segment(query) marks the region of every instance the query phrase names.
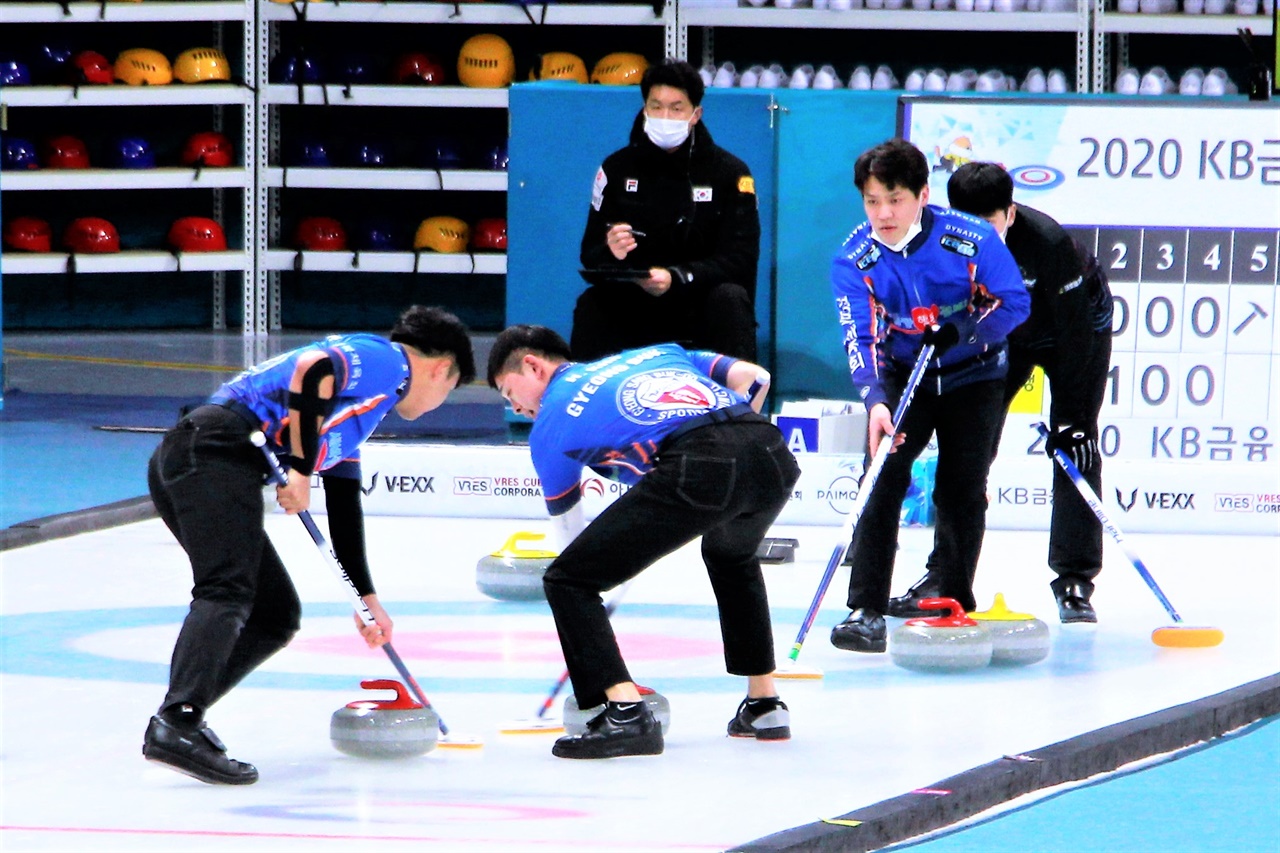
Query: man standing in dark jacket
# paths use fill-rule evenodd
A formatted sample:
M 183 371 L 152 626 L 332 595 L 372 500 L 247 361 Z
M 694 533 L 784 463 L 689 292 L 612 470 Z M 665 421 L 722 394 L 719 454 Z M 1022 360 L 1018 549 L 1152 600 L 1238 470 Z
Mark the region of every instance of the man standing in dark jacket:
M 1050 417 L 1053 427 L 1049 445 L 1066 451 L 1096 493 L 1101 493 L 1102 460 L 1098 444 L 1098 423 L 1110 366 L 1113 300 L 1106 275 L 1093 254 L 1080 247 L 1060 224 L 1042 212 L 1013 202 L 1013 181 L 1004 168 L 994 162 L 971 162 L 959 168 L 947 181 L 950 206 L 986 219 L 1001 235 L 1017 263 L 1032 303 L 1029 319 L 1009 334 L 1009 365 L 1004 394 L 1005 410 L 1038 364 L 1044 370 L 1051 394 Z M 1054 464 L 1052 511 L 1048 563 L 1057 576 L 1051 584 L 1063 624 L 1098 621 L 1090 599 L 1102 564 L 1103 530 L 1066 474 Z M 905 594 L 890 601 L 888 615 L 908 617 L 922 614 L 916 600 L 935 594 L 939 586 L 935 557 L 931 554 L 926 575 Z
M 754 361 L 756 354 L 755 292 L 760 233 L 757 200 L 751 172 L 741 160 L 716 145 L 701 119 L 704 85 L 696 70 L 686 62 L 668 59 L 647 69 L 640 86 L 644 107 L 632 126 L 629 145 L 611 154 L 597 171 L 580 257 L 591 284 L 576 302 L 571 340 L 574 360 L 588 361 L 629 348 L 670 341 Z

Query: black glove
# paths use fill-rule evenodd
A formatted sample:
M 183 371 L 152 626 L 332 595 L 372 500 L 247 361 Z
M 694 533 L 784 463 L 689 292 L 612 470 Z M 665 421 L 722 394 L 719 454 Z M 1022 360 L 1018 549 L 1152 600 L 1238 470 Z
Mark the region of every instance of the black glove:
M 1056 450 L 1062 450 L 1082 473 L 1087 471 L 1095 465 L 1099 458 L 1099 449 L 1097 439 L 1091 430 L 1068 424 L 1057 426 L 1046 440 L 1046 446 L 1050 453 Z
M 934 357 L 939 358 L 960 340 L 959 331 L 955 324 L 948 322 L 940 325 L 933 325 L 928 327 L 923 331 L 922 338 L 923 344 L 934 346 Z

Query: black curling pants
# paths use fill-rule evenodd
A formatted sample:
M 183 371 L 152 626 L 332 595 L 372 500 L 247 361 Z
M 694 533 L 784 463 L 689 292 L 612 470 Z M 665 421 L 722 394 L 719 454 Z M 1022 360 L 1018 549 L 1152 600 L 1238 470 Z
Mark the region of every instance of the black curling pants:
M 852 566 L 847 603 L 850 609 L 865 608 L 883 615 L 887 607 L 897 547 L 901 505 L 910 484 L 912 464 L 936 432 L 938 455 L 933 498 L 936 510 L 935 549 L 943 595 L 957 599 L 967 612 L 976 608 L 971 588 L 985 531 L 987 477 L 991 461 L 991 448 L 1002 419 L 1003 379 L 974 382 L 939 394 L 932 386 L 937 381 L 927 375 L 914 397 L 899 428 L 906 440 L 888 457 L 854 532 L 847 562 Z M 893 408 L 901 394 L 906 375 L 891 378 L 887 388 Z
M 1050 457 L 1049 462 L 1052 468 L 1052 503 L 1048 563 L 1057 576 L 1051 585 L 1056 595 L 1070 583 L 1085 582 L 1092 591 L 1092 581 L 1101 571 L 1103 551 L 1103 530 L 1092 511 L 1068 476 Z M 1051 395 L 1050 425 L 1070 421 L 1052 395 L 1056 378 L 1064 371 L 1083 372 L 1088 378 L 1089 425 L 1096 431 L 1098 418 L 1103 402 L 1111 353 L 1111 332 L 1107 330 L 1095 334 L 1091 351 L 1075 354 L 1070 364 L 1059 364 L 1056 349 L 1033 349 L 1009 345 L 1009 369 L 1004 388 L 1001 425 L 992 444 L 992 459 L 996 456 L 1004 418 L 1012 401 L 1038 364 L 1044 369 Z M 1101 495 L 1102 461 L 1100 454 L 1091 468 L 1081 473 L 1096 493 Z M 926 567 L 931 574 L 937 571 L 937 541 Z
M 735 675 L 764 675 L 775 669 L 773 638 L 766 589 L 756 550 L 788 499 L 800 471 L 780 432 L 762 416 L 748 416 L 690 431 L 661 448 L 655 468 L 599 515 L 559 556 L 544 574 L 544 585 L 579 706 L 586 709 L 605 702 L 605 688 L 632 680 L 621 655 L 600 594 L 634 577 L 657 560 L 702 535 L 702 555 L 718 606 L 726 670 Z
M 750 361 L 756 361 L 756 322 L 753 302 L 745 287 L 737 284 L 721 283 L 704 295 L 677 287 L 658 297 L 651 296 L 634 284 L 591 285 L 580 295 L 575 306 L 570 344 L 573 358 L 578 361 L 591 361 L 623 350 L 657 343 L 676 342 L 687 348 L 710 350 Z
M 169 688 L 160 710 L 187 703 L 202 713 L 254 669 L 289 642 L 300 626 L 301 605 L 296 591 L 264 529 L 263 477 L 266 468 L 259 449 L 249 442 L 250 425 L 236 413 L 218 406 L 208 405 L 198 407 L 165 435 L 149 463 L 148 486 L 159 514 L 188 555 L 193 575 L 192 601 L 172 653 Z

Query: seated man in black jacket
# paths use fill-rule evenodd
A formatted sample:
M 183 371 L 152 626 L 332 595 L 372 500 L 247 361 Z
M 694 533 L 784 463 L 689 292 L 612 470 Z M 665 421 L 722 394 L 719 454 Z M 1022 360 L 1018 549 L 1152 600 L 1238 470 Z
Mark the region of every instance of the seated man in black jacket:
M 629 145 L 611 154 L 597 172 L 580 257 L 593 282 L 577 300 L 570 343 L 575 360 L 588 361 L 629 348 L 670 341 L 754 361 L 756 354 L 755 291 L 760 229 L 753 178 L 744 162 L 716 145 L 701 120 L 704 86 L 696 70 L 686 62 L 668 59 L 647 69 L 640 86 L 644 107 L 632 126 Z

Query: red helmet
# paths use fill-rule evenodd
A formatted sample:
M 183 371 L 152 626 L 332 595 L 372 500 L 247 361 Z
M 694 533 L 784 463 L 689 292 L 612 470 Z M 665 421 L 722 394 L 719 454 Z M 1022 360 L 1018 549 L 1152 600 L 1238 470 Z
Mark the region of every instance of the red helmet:
M 101 84 L 108 85 L 114 82 L 113 64 L 103 54 L 90 50 L 82 50 L 73 55 L 66 72 L 69 77 L 68 82 L 73 85 L 94 84 Z
M 20 216 L 8 221 L 3 232 L 3 244 L 11 249 L 34 252 L 52 252 L 52 228 L 47 221 L 34 217 Z
M 204 217 L 189 216 L 177 219 L 170 228 L 167 237 L 168 244 L 174 249 L 180 252 L 203 252 L 227 250 L 227 241 L 222 227 L 214 220 Z
M 347 237 L 342 225 L 338 220 L 328 217 L 315 216 L 302 219 L 294 231 L 294 243 L 298 249 L 318 251 L 344 251 L 347 247 Z
M 107 220 L 96 217 L 82 217 L 70 222 L 64 232 L 62 241 L 65 248 L 74 253 L 100 254 L 120 252 L 119 236 L 115 227 Z
M 472 231 L 472 248 L 479 250 L 507 251 L 507 221 L 503 218 L 485 218 L 477 221 L 474 225 Z
M 85 169 L 90 167 L 89 157 L 87 147 L 83 140 L 69 135 L 61 135 L 50 138 L 45 142 L 43 154 L 44 166 L 51 169 Z
M 396 84 L 416 84 L 439 85 L 445 83 L 445 74 L 443 65 L 433 56 L 419 52 L 412 52 L 401 55 L 396 62 L 392 71 L 392 82 Z
M 181 162 L 188 166 L 211 167 L 227 167 L 233 165 L 235 154 L 232 143 L 224 134 L 214 131 L 206 131 L 193 134 L 187 139 L 181 157 Z

